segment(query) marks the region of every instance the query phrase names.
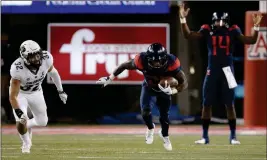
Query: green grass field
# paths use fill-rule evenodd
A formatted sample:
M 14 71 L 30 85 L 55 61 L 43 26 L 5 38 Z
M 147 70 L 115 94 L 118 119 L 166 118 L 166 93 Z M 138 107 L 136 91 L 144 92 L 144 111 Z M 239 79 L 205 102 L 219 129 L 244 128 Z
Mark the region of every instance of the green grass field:
M 33 145 L 30 154 L 25 155 L 21 153 L 20 144 L 20 138 L 16 135 L 2 135 L 2 160 L 12 160 L 16 159 L 23 160 L 67 160 L 82 159 L 105 160 L 119 160 L 123 159 L 130 160 L 266 160 L 266 136 L 240 136 L 238 137 L 242 144 L 238 146 L 229 145 L 228 136 L 211 136 L 211 144 L 203 146 L 201 145 L 195 145 L 193 142 L 199 138 L 199 136 L 176 135 L 170 136 L 173 147 L 173 151 L 166 151 L 163 147 L 163 143 L 159 137 L 155 135 L 154 143 L 150 145 L 145 144 L 144 135 L 118 135 L 114 134 L 110 135 L 82 135 L 34 135 L 33 140 Z

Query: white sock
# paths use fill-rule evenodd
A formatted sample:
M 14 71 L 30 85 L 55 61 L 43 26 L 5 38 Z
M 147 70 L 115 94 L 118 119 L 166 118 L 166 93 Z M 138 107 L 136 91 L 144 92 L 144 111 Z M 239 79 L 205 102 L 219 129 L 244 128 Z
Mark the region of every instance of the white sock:
M 29 136 L 32 141 L 32 128 L 28 128 Z
M 30 144 L 31 142 L 28 130 L 24 135 L 19 134 L 20 137 L 24 145 L 24 142 L 26 144 Z
M 35 118 L 33 118 L 27 121 L 27 128 L 31 128 L 37 126 L 37 124 L 35 120 Z

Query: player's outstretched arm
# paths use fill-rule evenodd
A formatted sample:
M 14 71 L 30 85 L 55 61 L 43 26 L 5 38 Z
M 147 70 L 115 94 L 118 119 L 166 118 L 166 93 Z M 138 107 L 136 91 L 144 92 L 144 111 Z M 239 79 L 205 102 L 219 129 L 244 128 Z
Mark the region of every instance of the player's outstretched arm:
M 125 62 L 119 65 L 113 72 L 110 76 L 106 77 L 102 77 L 95 83 L 99 84 L 103 84 L 104 87 L 110 83 L 111 83 L 112 80 L 114 80 L 114 78 L 120 74 L 125 70 L 133 70 L 137 69 L 135 63 L 134 64 L 134 59 L 132 59 L 130 60 Z
M 178 83 L 177 89 L 179 93 L 180 92 L 187 88 L 188 86 L 188 82 L 186 76 L 182 70 L 180 70 L 176 75 L 174 78 L 177 79 Z
M 115 77 L 122 73 L 124 70 L 133 70 L 137 69 L 134 63 L 134 59 L 132 59 L 128 61 L 123 63 L 116 68 L 113 73 L 113 74 Z
M 240 29 L 236 27 L 237 29 L 236 28 L 238 35 L 239 36 L 237 36 L 240 41 L 245 44 L 255 44 L 257 40 L 258 36 L 259 28 L 262 17 L 262 15 L 260 14 L 256 15 L 254 14 L 252 15 L 253 17 L 254 27 L 254 31 L 252 35 L 253 36 L 246 36 L 241 33 Z
M 67 98 L 68 97 L 66 93 L 63 90 L 61 79 L 59 74 L 56 68 L 53 65 L 49 68 L 48 73 L 51 77 L 58 91 L 60 99 L 61 99 L 64 104 L 66 104 Z
M 186 22 L 186 18 L 189 12 L 190 8 L 187 8 L 185 11 L 184 6 L 184 5 L 183 2 L 180 6 L 179 4 L 179 14 L 181 26 L 181 30 L 184 37 L 184 38 L 189 39 L 198 39 L 202 37 L 203 36 L 201 32 L 190 31 L 190 30 Z

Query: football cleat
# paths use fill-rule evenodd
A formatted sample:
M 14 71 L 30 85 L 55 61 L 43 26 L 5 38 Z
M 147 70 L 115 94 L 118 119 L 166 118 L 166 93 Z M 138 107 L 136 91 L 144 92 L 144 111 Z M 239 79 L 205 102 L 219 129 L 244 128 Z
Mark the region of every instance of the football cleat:
M 241 144 L 240 141 L 239 141 L 235 139 L 231 139 L 230 142 L 231 145 L 240 145 Z
M 163 137 L 161 130 L 159 131 L 159 135 L 162 139 L 164 143 L 163 145 L 166 150 L 171 151 L 172 149 L 172 145 L 170 141 L 169 136 Z
M 195 141 L 195 144 L 209 144 L 209 139 L 202 138 L 202 139 Z
M 154 128 L 149 130 L 150 129 L 147 129 L 146 136 L 146 144 L 152 144 L 153 143 L 154 135 L 155 124 L 153 124 Z
M 24 143 L 21 148 L 22 149 L 22 153 L 25 154 L 29 154 L 30 153 L 31 145 L 32 144 L 26 144 Z

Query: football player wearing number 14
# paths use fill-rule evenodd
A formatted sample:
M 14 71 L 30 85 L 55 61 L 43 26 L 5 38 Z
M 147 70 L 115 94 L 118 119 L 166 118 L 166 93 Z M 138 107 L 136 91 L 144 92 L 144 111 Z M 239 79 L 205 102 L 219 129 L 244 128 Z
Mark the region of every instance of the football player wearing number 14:
M 67 99 L 67 94 L 63 90 L 60 77 L 58 72 L 53 65 L 53 57 L 49 52 L 41 50 L 40 46 L 35 42 L 31 40 L 27 40 L 21 44 L 20 49 L 20 56 L 11 66 L 10 72 L 11 76 L 10 85 L 10 102 L 13 109 L 13 113 L 15 118 L 18 132 L 20 137 L 22 141 L 22 153 L 30 153 L 30 149 L 32 144 L 32 135 L 31 128 L 37 126 L 46 126 L 48 121 L 47 112 L 47 107 L 45 102 L 41 85 L 47 73 L 50 75 L 58 91 L 60 99 L 61 99 L 65 105 Z M 28 106 L 32 113 L 34 118 L 28 120 L 27 111 Z
M 234 107 L 234 89 L 237 85 L 233 73 L 233 55 L 234 43 L 238 40 L 245 44 L 255 44 L 258 36 L 259 26 L 262 16 L 260 15 L 253 15 L 254 28 L 254 32 L 252 36 L 244 36 L 241 32 L 240 28 L 236 25 L 229 26 L 229 17 L 228 13 L 213 13 L 212 20 L 212 25 L 210 26 L 206 24 L 201 26 L 201 28 L 198 32 L 190 31 L 190 30 L 186 23 L 186 17 L 189 11 L 189 8 L 185 9 L 183 3 L 179 7 L 179 13 L 182 31 L 183 34 L 186 39 L 198 39 L 203 37 L 206 40 L 208 49 L 208 66 L 206 76 L 204 81 L 203 90 L 203 95 L 202 124 L 203 132 L 202 139 L 195 141 L 196 144 L 208 144 L 209 142 L 208 130 L 211 116 L 211 107 L 219 102 L 226 107 L 228 121 L 230 129 L 230 144 L 241 144 L 236 138 L 236 115 Z M 220 95 L 220 99 L 216 99 L 218 95 Z

